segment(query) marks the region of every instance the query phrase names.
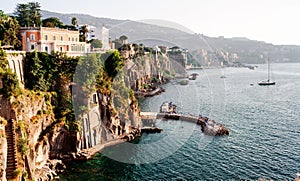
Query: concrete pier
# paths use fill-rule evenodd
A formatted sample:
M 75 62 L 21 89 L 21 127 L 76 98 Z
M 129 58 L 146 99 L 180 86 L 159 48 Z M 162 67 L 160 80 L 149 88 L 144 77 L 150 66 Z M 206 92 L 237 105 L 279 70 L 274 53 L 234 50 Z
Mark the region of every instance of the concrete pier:
M 200 125 L 201 127 L 202 132 L 208 135 L 215 136 L 229 135 L 229 130 L 226 128 L 221 124 L 207 117 L 203 116 L 198 116 L 190 115 L 175 113 L 164 113 L 146 112 L 141 112 L 140 115 L 143 121 L 144 120 L 164 119 L 179 120 L 194 123 Z

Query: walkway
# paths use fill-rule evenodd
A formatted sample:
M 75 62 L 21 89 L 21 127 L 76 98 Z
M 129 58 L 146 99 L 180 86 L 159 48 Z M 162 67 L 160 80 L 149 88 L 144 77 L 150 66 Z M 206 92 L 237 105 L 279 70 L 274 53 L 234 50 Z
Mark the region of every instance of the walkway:
M 17 150 L 16 146 L 15 133 L 14 128 L 15 130 L 14 124 L 12 120 L 9 120 L 5 128 L 6 135 L 7 141 L 7 161 L 6 176 L 7 180 L 13 179 L 14 173 L 13 173 L 17 168 Z

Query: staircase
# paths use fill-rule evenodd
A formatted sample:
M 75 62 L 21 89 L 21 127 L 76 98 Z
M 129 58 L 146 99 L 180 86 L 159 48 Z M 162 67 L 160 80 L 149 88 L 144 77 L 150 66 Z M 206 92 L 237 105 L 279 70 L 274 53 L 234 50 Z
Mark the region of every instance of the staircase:
M 7 141 L 7 161 L 6 176 L 7 180 L 13 179 L 14 176 L 13 172 L 17 169 L 17 152 L 15 134 L 14 128 L 14 124 L 12 120 L 9 120 L 5 128 L 6 135 Z

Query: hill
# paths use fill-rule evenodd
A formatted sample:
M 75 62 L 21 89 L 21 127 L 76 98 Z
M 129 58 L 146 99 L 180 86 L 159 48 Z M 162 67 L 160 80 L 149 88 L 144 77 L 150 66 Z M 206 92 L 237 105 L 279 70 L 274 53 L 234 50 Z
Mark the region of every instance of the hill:
M 129 39 L 130 42 L 141 43 L 150 46 L 158 45 L 175 46 L 175 45 L 189 50 L 194 57 L 200 57 L 199 53 L 204 49 L 209 54 L 213 55 L 218 51 L 226 52 L 230 55 L 233 54 L 237 54 L 237 61 L 250 64 L 257 63 L 264 63 L 268 55 L 273 62 L 300 62 L 300 46 L 292 45 L 275 45 L 261 41 L 252 40 L 242 37 L 233 38 L 215 37 L 210 37 L 200 34 L 191 34 L 190 32 L 182 31 L 184 28 L 174 29 L 181 26 L 171 26 L 166 27 L 155 25 L 153 20 L 150 24 L 128 20 L 119 20 L 107 18 L 101 18 L 83 14 L 64 14 L 47 11 L 42 11 L 43 18 L 52 17 L 57 17 L 62 20 L 66 24 L 70 24 L 72 17 L 76 17 L 79 24 L 87 24 L 99 27 L 104 25 L 110 29 L 110 37 L 113 39 L 122 35 L 126 35 Z

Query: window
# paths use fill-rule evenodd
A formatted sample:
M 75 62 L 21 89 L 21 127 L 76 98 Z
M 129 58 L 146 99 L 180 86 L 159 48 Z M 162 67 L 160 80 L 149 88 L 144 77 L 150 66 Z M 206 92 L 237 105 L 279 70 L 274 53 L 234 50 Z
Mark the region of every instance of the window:
M 63 36 L 60 37 L 61 41 L 63 41 Z
M 31 40 L 35 40 L 35 35 L 34 34 L 30 34 L 30 38 Z
M 76 43 L 78 41 L 77 37 L 76 39 Z
M 45 40 L 48 40 L 48 35 L 45 35 Z
M 47 53 L 48 51 L 48 47 L 46 45 L 45 50 Z
M 56 40 L 56 36 L 53 36 L 53 40 Z
M 74 38 L 72 38 L 72 41 L 74 41 Z
M 68 40 L 71 41 L 71 38 L 69 36 Z
M 63 48 L 61 46 L 60 49 L 61 53 L 63 50 Z
M 35 48 L 36 47 L 32 44 L 31 46 L 31 50 L 34 50 Z

